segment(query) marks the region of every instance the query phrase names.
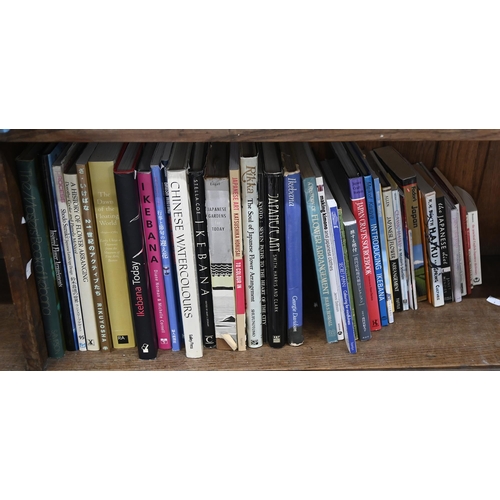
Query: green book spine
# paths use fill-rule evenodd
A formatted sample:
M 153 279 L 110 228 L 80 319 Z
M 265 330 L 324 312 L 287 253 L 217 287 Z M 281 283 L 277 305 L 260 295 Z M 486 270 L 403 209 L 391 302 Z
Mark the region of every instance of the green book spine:
M 32 257 L 31 266 L 36 282 L 48 353 L 51 358 L 62 358 L 65 352 L 65 347 L 60 306 L 58 299 L 54 265 L 52 258 L 41 188 L 41 180 L 37 171 L 38 154 L 44 145 L 40 144 L 29 148 L 16 158 L 16 163 L 20 185 L 21 194 L 31 250 Z

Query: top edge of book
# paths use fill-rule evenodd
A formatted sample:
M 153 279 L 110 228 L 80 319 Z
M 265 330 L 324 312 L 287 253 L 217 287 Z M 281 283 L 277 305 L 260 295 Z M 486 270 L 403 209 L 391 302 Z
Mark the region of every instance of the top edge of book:
M 142 143 L 129 143 L 126 148 L 122 157 L 115 167 L 114 170 L 121 173 L 129 173 L 134 171 L 142 149 Z
M 91 162 L 101 162 L 116 161 L 123 146 L 123 143 L 119 142 L 115 142 L 111 143 L 99 143 L 95 149 L 89 160 Z
M 228 143 L 211 143 L 208 149 L 205 166 L 205 177 L 211 177 L 226 178 L 229 174 L 229 158 L 228 160 L 229 150 Z
M 178 170 L 187 170 L 190 160 L 191 151 L 194 143 L 178 142 L 173 145 L 171 153 L 168 161 L 167 168 L 169 171 Z
M 266 143 L 262 143 L 264 172 L 267 175 L 279 175 L 283 173 L 282 167 L 279 158 L 278 151 L 276 143 Z
M 402 186 L 414 183 L 416 182 L 416 177 L 415 172 L 407 159 L 399 153 L 396 149 L 391 146 L 386 146 L 379 148 L 375 148 L 373 151 L 394 176 L 397 183 Z

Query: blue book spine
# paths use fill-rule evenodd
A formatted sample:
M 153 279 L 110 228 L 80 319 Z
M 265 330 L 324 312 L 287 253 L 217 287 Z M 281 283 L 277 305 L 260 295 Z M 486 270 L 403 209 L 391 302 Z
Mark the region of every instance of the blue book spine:
M 321 300 L 327 343 L 338 342 L 332 295 L 330 288 L 325 244 L 322 223 L 322 219 L 317 190 L 316 178 L 310 177 L 303 179 L 302 183 L 308 219 L 317 276 L 319 292 Z
M 340 280 L 343 308 L 344 306 L 344 311 L 346 338 L 345 338 L 348 348 L 349 353 L 354 354 L 357 352 L 355 333 L 353 321 L 351 301 L 351 297 L 349 292 L 349 288 L 344 254 L 343 250 L 341 230 L 339 225 L 338 208 L 339 207 L 333 206 L 330 209 L 334 238 Z
M 173 279 L 172 251 L 170 245 L 170 238 L 168 230 L 168 224 L 164 194 L 163 177 L 160 167 L 152 165 L 151 170 L 158 225 L 163 273 L 166 292 L 168 316 L 170 329 L 172 348 L 173 351 L 180 351 L 181 347 L 181 342 L 179 326 L 180 322 L 178 314 L 175 283 Z
M 284 175 L 285 201 L 284 211 L 285 227 L 285 244 L 286 266 L 287 298 L 287 309 L 288 343 L 291 345 L 300 345 L 304 342 L 303 331 L 303 302 L 302 279 L 302 236 L 301 223 L 302 219 L 301 210 L 301 180 L 300 173 L 297 172 Z
M 368 217 L 370 232 L 374 265 L 376 287 L 380 313 L 380 317 L 382 326 L 386 326 L 389 324 L 387 308 L 382 260 L 381 253 L 380 239 L 378 226 L 377 209 L 374 192 L 373 179 L 371 175 L 364 176 L 365 195 L 367 206 Z

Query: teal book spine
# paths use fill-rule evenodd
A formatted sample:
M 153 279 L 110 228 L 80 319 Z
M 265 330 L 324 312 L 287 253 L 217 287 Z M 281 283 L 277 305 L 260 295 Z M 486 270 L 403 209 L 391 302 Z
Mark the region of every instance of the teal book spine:
M 317 276 L 319 292 L 322 308 L 326 338 L 328 343 L 338 342 L 334 312 L 333 299 L 330 288 L 326 252 L 322 227 L 322 219 L 317 190 L 316 179 L 311 177 L 303 179 L 302 184 L 307 215 L 309 226 Z
M 48 354 L 50 358 L 60 358 L 64 356 L 65 346 L 61 312 L 58 298 L 54 264 L 52 258 L 49 234 L 44 207 L 44 201 L 42 193 L 41 174 L 37 164 L 40 152 L 44 145 L 40 144 L 28 148 L 16 158 L 16 163 L 25 218 L 32 256 L 31 267 L 33 271 L 37 287 Z

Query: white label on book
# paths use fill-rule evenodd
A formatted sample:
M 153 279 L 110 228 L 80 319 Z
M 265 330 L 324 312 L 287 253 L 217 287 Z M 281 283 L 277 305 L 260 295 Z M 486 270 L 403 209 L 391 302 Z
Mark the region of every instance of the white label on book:
M 27 264 L 26 267 L 26 280 L 27 278 L 28 280 L 32 273 L 32 259 L 30 259 Z
M 497 306 L 500 306 L 500 299 L 495 298 L 491 296 L 487 298 L 487 301 Z

